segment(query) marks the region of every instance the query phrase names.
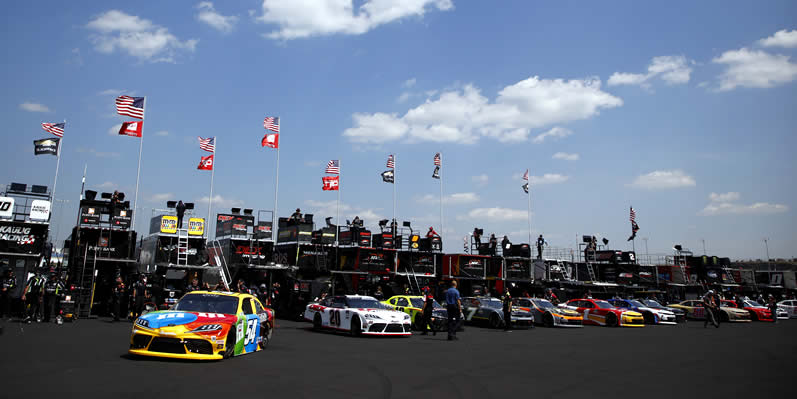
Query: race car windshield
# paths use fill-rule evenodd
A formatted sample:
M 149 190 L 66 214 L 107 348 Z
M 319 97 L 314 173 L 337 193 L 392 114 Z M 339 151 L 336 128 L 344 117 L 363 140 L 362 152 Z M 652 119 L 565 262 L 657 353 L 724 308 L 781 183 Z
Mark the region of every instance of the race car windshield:
M 347 298 L 347 305 L 351 308 L 367 308 L 386 309 L 390 309 L 386 305 L 382 304 L 375 299 L 371 298 L 366 299 L 362 298 Z
M 236 314 L 238 302 L 238 298 L 218 295 L 198 294 L 189 294 L 181 298 L 175 306 L 173 310 L 183 311 L 202 312 L 228 314 Z
M 746 302 L 745 300 L 745 305 L 749 307 L 764 307 L 764 305 L 752 300 L 747 300 Z
M 654 300 L 646 300 L 645 303 L 648 307 L 652 308 L 663 309 L 664 307 L 656 301 Z
M 645 305 L 640 302 L 636 300 L 628 300 L 628 301 L 632 306 L 639 307 L 645 307 Z
M 555 308 L 551 302 L 544 300 L 535 300 L 534 303 L 541 308 L 548 309 Z
M 609 303 L 605 301 L 594 301 L 596 305 L 600 308 L 606 309 L 610 309 L 614 307 Z
M 410 301 L 413 307 L 423 309 L 425 301 L 421 298 L 410 298 Z M 443 307 L 435 300 L 433 300 L 433 309 L 442 309 Z
M 500 300 L 494 299 L 486 299 L 481 301 L 482 306 L 489 308 L 498 309 L 502 308 L 502 303 Z

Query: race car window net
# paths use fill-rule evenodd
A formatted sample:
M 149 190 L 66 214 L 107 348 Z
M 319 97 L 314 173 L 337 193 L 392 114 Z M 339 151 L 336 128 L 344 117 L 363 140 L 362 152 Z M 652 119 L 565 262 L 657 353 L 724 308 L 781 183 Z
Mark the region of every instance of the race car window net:
M 348 298 L 347 300 L 349 308 L 369 308 L 386 309 L 390 308 L 374 299 L 366 299 L 352 298 Z
M 182 297 L 175 306 L 173 310 L 183 311 L 202 312 L 228 314 L 237 314 L 238 298 L 225 296 L 201 294 L 188 294 Z
M 243 298 L 242 301 L 243 301 L 242 306 L 242 311 L 246 314 L 254 314 L 254 312 L 251 303 L 251 299 L 249 298 Z
M 409 303 L 407 299 L 405 298 L 399 298 L 397 302 L 397 306 L 409 306 Z M 420 306 L 415 306 L 418 307 Z
M 613 306 L 607 302 L 603 301 L 595 301 L 598 307 L 605 309 L 611 309 Z

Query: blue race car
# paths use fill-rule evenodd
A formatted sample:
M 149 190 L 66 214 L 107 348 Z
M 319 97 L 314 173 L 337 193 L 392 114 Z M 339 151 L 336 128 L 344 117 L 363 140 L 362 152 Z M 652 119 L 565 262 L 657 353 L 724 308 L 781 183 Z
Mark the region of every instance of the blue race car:
M 672 325 L 676 324 L 676 316 L 672 311 L 664 309 L 651 308 L 636 300 L 632 299 L 622 299 L 614 298 L 607 301 L 616 307 L 634 311 L 641 313 L 643 316 L 646 324 L 667 324 Z

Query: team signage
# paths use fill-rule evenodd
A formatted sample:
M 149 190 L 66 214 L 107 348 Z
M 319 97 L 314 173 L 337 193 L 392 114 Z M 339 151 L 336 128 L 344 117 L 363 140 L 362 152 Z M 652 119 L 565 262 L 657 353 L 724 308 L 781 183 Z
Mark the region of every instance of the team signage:
M 37 155 L 48 154 L 53 155 L 57 155 L 59 146 L 60 139 L 56 138 L 45 138 L 47 139 L 34 140 L 34 154 Z
M 13 253 L 39 253 L 46 237 L 48 226 L 43 224 L 19 223 L 5 221 L 0 223 L 0 252 Z
M 177 231 L 177 222 L 178 220 L 176 216 L 165 215 L 161 217 L 160 232 L 167 234 L 175 234 Z
M 14 209 L 14 198 L 8 197 L 0 197 L 0 218 L 12 218 Z
M 49 201 L 45 200 L 32 200 L 31 207 L 29 217 L 31 221 L 41 221 L 45 222 L 49 220 L 50 215 L 50 211 L 51 205 Z
M 99 224 L 100 216 L 98 210 L 94 207 L 85 206 L 81 208 L 81 223 L 89 225 L 95 225 Z
M 190 218 L 188 222 L 188 234 L 194 236 L 203 236 L 204 232 L 204 219 L 200 218 Z
M 132 211 L 130 210 L 116 209 L 112 218 L 112 226 L 122 228 L 129 228 L 131 223 Z

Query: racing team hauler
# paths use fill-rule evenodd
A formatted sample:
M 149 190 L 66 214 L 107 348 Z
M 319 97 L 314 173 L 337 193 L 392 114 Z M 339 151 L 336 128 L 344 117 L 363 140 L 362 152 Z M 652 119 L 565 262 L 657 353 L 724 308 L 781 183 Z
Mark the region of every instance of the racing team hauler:
M 448 318 L 448 340 L 457 340 L 456 331 L 459 327 L 461 319 L 461 309 L 460 294 L 457 288 L 457 282 L 453 280 L 450 287 L 445 293 L 445 298 L 447 306 Z
M 704 329 L 710 321 L 716 328 L 719 328 L 719 324 L 717 315 L 715 314 L 717 309 L 718 309 L 715 295 L 713 290 L 709 290 L 706 295 L 702 299 L 705 314 L 704 323 Z
M 511 312 L 512 298 L 508 287 L 506 287 L 502 300 L 502 309 L 504 317 L 504 331 L 511 331 Z
M 433 311 L 434 307 L 434 300 L 432 295 L 427 295 L 422 312 L 422 322 L 421 327 L 424 331 L 420 335 L 427 335 L 427 327 L 431 329 L 433 336 L 436 336 L 436 330 L 432 320 Z
M 42 294 L 45 280 L 41 275 L 41 271 L 37 270 L 36 274 L 29 279 L 23 292 L 21 299 L 26 306 L 28 306 L 28 312 L 24 320 L 28 323 L 31 323 L 31 319 L 36 318 L 37 322 L 40 321 L 41 311 L 40 307 L 42 298 Z
M 50 316 L 56 314 L 57 309 L 56 304 L 58 303 L 58 299 L 64 288 L 58 277 L 55 273 L 51 273 L 48 280 L 44 286 L 44 301 L 43 322 L 50 322 Z

